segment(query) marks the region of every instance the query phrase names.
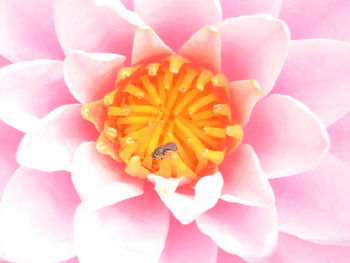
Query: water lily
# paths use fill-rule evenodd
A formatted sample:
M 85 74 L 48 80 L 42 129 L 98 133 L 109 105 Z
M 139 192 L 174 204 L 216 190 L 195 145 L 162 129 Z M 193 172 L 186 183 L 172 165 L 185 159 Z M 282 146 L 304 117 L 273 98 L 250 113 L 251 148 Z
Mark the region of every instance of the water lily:
M 12 262 L 104 262 L 148 262 L 152 263 L 189 262 L 346 262 L 350 257 L 349 146 L 350 120 L 349 87 L 350 36 L 348 30 L 350 5 L 345 2 L 286 0 L 243 1 L 215 0 L 192 1 L 150 0 L 119 1 L 99 0 L 35 0 L 27 3 L 22 0 L 0 1 L 0 116 L 1 120 L 0 183 L 0 258 Z

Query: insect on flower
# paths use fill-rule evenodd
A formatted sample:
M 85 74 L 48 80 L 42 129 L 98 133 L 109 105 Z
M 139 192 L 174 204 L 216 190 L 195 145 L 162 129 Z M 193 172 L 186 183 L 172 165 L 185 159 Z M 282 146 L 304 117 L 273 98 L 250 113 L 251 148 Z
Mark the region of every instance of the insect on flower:
M 165 158 L 167 154 L 175 152 L 178 150 L 177 144 L 173 142 L 169 142 L 169 143 L 162 145 L 158 146 L 152 153 L 152 157 L 154 161 L 155 160 L 164 159 Z

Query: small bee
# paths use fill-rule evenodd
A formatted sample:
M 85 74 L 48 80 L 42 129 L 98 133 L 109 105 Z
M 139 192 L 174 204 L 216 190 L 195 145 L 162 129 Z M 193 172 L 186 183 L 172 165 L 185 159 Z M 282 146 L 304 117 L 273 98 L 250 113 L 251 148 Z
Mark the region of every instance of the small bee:
M 155 160 L 164 159 L 168 153 L 176 152 L 178 149 L 177 144 L 173 142 L 169 142 L 169 143 L 162 145 L 158 146 L 152 153 L 152 159 Z

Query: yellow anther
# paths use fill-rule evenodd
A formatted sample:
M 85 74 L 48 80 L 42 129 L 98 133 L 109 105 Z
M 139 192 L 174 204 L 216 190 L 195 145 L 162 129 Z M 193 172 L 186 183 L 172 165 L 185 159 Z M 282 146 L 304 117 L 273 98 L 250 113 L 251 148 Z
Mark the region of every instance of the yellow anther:
M 213 73 L 207 70 L 202 70 L 196 82 L 196 88 L 202 91 L 205 89 L 206 84 L 210 82 L 212 77 L 213 77 Z
M 241 139 L 242 138 L 244 133 L 243 134 L 243 130 L 241 126 L 237 124 L 235 125 L 231 125 L 226 127 L 225 130 L 227 135 L 234 138 L 239 139 Z
M 216 114 L 224 115 L 226 116 L 230 116 L 231 114 L 231 110 L 229 106 L 230 105 L 224 104 L 217 104 L 213 105 L 213 112 Z
M 134 85 L 130 84 L 129 84 L 125 87 L 124 92 L 125 92 L 130 94 L 138 98 L 138 99 L 142 99 L 144 96 L 145 95 L 143 91 L 138 87 Z
M 127 165 L 125 171 L 127 173 L 133 176 L 139 177 L 142 178 L 146 178 L 150 173 L 147 169 L 142 166 L 141 165 L 140 156 L 132 156 L 128 162 L 125 164 Z
M 215 101 L 217 101 L 217 98 L 215 94 L 214 93 L 210 93 L 209 95 L 202 97 L 201 97 L 197 100 L 190 106 L 189 105 L 188 111 L 190 115 L 194 114 L 196 112 L 201 108 Z
M 118 134 L 118 133 L 117 129 L 111 127 L 107 127 L 106 129 L 105 127 L 104 133 L 108 136 L 112 138 L 116 138 Z
M 210 161 L 215 164 L 220 164 L 223 160 L 225 156 L 225 151 L 214 151 L 206 149 L 202 152 L 202 156 L 209 160 Z
M 151 76 L 156 76 L 159 68 L 160 67 L 160 63 L 152 63 L 147 66 L 148 71 L 148 75 Z
M 224 87 L 228 86 L 229 83 L 228 80 L 224 74 L 220 73 L 217 74 L 211 78 L 211 82 L 213 86 L 218 87 Z
M 168 58 L 169 60 L 169 71 L 175 74 L 177 74 L 179 73 L 181 68 L 184 64 L 189 62 L 188 60 L 180 56 L 174 55 L 173 55 Z
M 103 99 L 105 106 L 109 106 L 113 104 L 114 103 L 114 99 L 116 94 L 116 91 L 113 91 L 104 96 L 104 99 Z

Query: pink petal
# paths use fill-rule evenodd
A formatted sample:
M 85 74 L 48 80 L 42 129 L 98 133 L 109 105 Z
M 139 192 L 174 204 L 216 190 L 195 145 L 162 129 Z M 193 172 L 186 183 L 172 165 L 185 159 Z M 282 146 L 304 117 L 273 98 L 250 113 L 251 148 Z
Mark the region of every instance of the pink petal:
M 70 91 L 77 100 L 83 104 L 101 99 L 106 94 L 115 88 L 114 83 L 117 77 L 118 70 L 124 65 L 125 57 L 120 55 L 105 53 L 88 53 L 81 51 L 72 51 L 67 56 L 64 62 L 64 77 Z
M 210 236 L 219 247 L 226 251 L 237 255 L 246 259 L 258 258 L 266 256 L 273 250 L 277 236 L 277 220 L 275 210 L 273 206 L 262 208 L 247 206 L 235 203 L 231 203 L 223 201 L 219 201 L 215 207 L 207 212 L 197 219 L 197 225 L 202 232 Z
M 350 113 L 349 113 L 340 120 L 328 128 L 328 131 L 330 135 L 331 141 L 331 147 L 330 151 L 336 155 L 336 156 L 344 161 L 349 165 L 350 165 L 350 139 L 349 141 L 350 135 Z
M 137 28 L 135 33 L 132 52 L 132 65 L 137 64 L 145 60 L 167 56 L 174 54 L 174 52 L 166 45 L 164 43 L 159 37 L 153 30 L 153 29 L 147 26 L 144 26 Z
M 222 7 L 223 15 L 225 19 L 231 17 L 246 15 L 256 14 L 263 13 L 268 13 L 277 16 L 280 10 L 282 4 L 282 0 L 220 0 Z
M 286 178 L 275 179 L 271 181 L 276 197 L 276 203 L 279 219 L 279 226 L 282 231 L 292 234 L 301 238 L 320 243 L 346 245 L 350 245 L 350 204 L 349 200 L 350 184 L 350 166 L 346 164 L 331 154 L 328 154 L 318 168 L 306 173 Z
M 350 256 L 350 247 L 332 246 L 319 245 L 317 244 L 308 242 L 286 234 L 280 233 L 279 238 L 277 249 L 273 255 L 265 260 L 261 261 L 261 263 L 287 263 L 329 263 L 348 263 Z
M 260 86 L 258 82 L 254 80 L 242 80 L 240 81 L 235 81 L 231 82 L 229 86 L 230 90 L 231 98 L 231 110 L 234 118 L 239 124 L 244 125 L 249 121 L 252 112 L 260 96 L 261 90 Z
M 66 170 L 69 171 L 71 167 L 72 158 L 76 149 L 81 142 L 96 139 L 97 135 L 94 127 L 80 116 L 80 110 L 81 106 L 76 104 L 61 106 L 48 114 L 41 120 L 37 128 L 26 133 L 19 147 L 17 155 L 17 161 L 22 165 L 31 168 L 44 171 Z
M 133 198 L 94 212 L 90 212 L 82 205 L 79 207 L 75 216 L 75 240 L 77 254 L 80 262 L 85 263 L 94 263 L 98 262 L 109 263 L 121 262 L 126 263 L 142 262 L 157 263 L 165 244 L 168 231 L 170 216 L 168 211 L 149 187 L 148 192 L 141 196 Z
M 0 55 L 0 68 L 7 65 L 11 63 L 9 60 L 4 57 Z
M 203 26 L 215 24 L 222 20 L 220 4 L 215 0 L 203 0 L 199 2 L 194 0 L 179 0 L 175 1 L 171 0 L 134 0 L 134 6 L 135 10 L 147 24 L 154 28 L 157 33 L 165 43 L 171 47 L 176 52 L 188 38 Z
M 72 166 L 72 179 L 76 189 L 82 201 L 87 208 L 94 210 L 140 195 L 143 193 L 143 180 L 125 174 L 124 170 L 125 166 L 111 159 L 111 158 L 96 151 L 96 142 L 83 142 L 77 149 L 74 155 Z
M 196 262 L 201 263 L 211 263 L 216 262 L 217 254 L 218 249 L 215 243 L 207 236 L 202 234 L 198 229 L 195 223 L 192 223 L 188 225 L 183 225 L 175 219 L 173 217 L 170 223 L 168 236 L 165 247 L 158 263 L 192 263 Z
M 3 194 L 1 205 L 0 230 L 0 254 L 5 259 L 10 261 L 34 263 L 41 262 L 54 262 L 66 260 L 74 256 L 73 233 L 73 215 L 79 201 L 71 182 L 70 175 L 65 172 L 46 173 L 20 167 L 10 180 Z
M 121 1 L 127 9 L 132 10 L 133 10 L 133 1 L 135 0 L 121 0 Z
M 217 29 L 213 26 L 206 26 L 198 31 L 185 43 L 184 43 L 179 52 L 183 56 L 189 58 L 193 62 L 203 67 L 215 72 L 219 72 L 221 68 L 221 41 L 220 34 Z
M 23 135 L 24 134 L 10 127 L 0 120 L 0 146 L 1 144 L 0 153 L 0 168 L 1 166 L 0 173 L 0 199 L 1 201 L 1 196 L 4 189 L 8 181 L 18 166 L 17 162 L 16 162 L 15 158 L 17 147 Z
M 329 40 L 310 40 L 292 41 L 290 51 L 286 63 L 273 91 L 277 93 L 287 94 L 303 102 L 323 120 L 327 126 L 340 118 L 350 111 L 350 91 L 349 93 L 350 77 L 349 71 L 350 65 L 350 46 L 348 43 Z
M 63 104 L 68 104 L 76 102 L 69 92 L 63 80 L 63 65 L 61 61 L 43 60 L 35 60 L 37 61 L 15 63 L 1 69 L 0 72 L 0 115 L 3 121 L 16 128 L 23 131 L 27 131 L 37 126 L 42 117 L 52 110 Z
M 78 258 L 76 257 L 69 259 L 65 261 L 59 263 L 79 263 Z
M 329 138 L 325 128 L 320 120 L 302 103 L 288 96 L 275 94 L 268 97 L 257 104 L 250 121 L 245 128 L 245 136 L 246 143 L 252 145 L 259 158 L 261 165 L 266 173 L 271 178 L 287 176 L 303 172 L 313 168 L 317 165 L 329 148 Z
M 91 52 L 113 53 L 120 54 L 130 57 L 134 31 L 136 26 L 144 24 L 135 13 L 126 9 L 121 2 L 117 1 L 100 0 L 96 1 L 76 0 L 54 0 L 54 16 L 57 35 L 63 49 L 66 54 L 75 49 Z
M 254 151 L 250 145 L 243 144 L 235 151 L 225 158 L 224 162 L 220 165 L 220 170 L 224 178 L 224 186 L 222 192 L 221 199 L 230 202 L 237 202 L 243 204 L 257 206 L 268 206 L 274 204 L 274 195 L 266 175 L 265 174 L 260 165 L 259 160 Z
M 346 0 L 339 0 L 335 1 L 331 0 L 310 0 L 306 1 L 302 0 L 284 0 L 280 15 L 281 18 L 287 22 L 291 29 L 292 33 L 294 39 L 315 38 L 323 38 L 336 39 L 346 41 L 350 41 L 350 31 L 348 30 L 350 27 L 350 2 Z
M 233 254 L 230 254 L 226 252 L 221 249 L 220 248 L 218 252 L 217 263 L 248 263 L 239 257 Z
M 221 173 L 217 172 L 216 174 L 210 176 L 206 176 L 199 179 L 195 186 L 194 193 L 193 191 L 181 193 L 181 191 L 175 192 L 179 182 L 175 180 L 159 177 L 156 177 L 155 182 L 155 188 L 161 199 L 179 221 L 183 224 L 188 224 L 190 223 L 203 213 L 213 207 L 217 202 L 220 196 L 223 185 L 223 181 Z
M 290 37 L 288 29 L 284 22 L 268 15 L 255 15 L 253 16 L 248 16 L 228 19 L 218 24 L 217 27 L 222 35 L 222 71 L 231 81 L 236 80 L 255 79 L 260 83 L 263 97 L 270 92 L 281 70 L 287 54 L 289 41 Z
M 34 0 L 30 1 L 30 5 L 26 0 L 13 0 L 9 1 L 0 1 L 0 8 L 1 12 L 0 19 L 0 35 L 4 37 L 0 43 L 0 53 L 4 55 L 7 58 L 14 62 L 25 60 L 41 59 L 45 58 L 54 59 L 60 59 L 63 57 L 63 53 L 57 39 L 54 28 L 52 8 L 52 1 L 40 0 Z

